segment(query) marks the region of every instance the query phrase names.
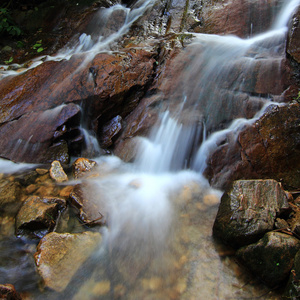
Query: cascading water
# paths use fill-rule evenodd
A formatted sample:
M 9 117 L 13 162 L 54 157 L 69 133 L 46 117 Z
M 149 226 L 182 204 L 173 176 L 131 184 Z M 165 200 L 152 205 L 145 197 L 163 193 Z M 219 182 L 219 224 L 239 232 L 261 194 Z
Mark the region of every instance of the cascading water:
M 176 79 L 177 87 L 169 96 L 168 111 L 162 112 L 160 121 L 153 130 L 149 139 L 140 138 L 141 144 L 139 155 L 133 164 L 126 164 L 115 157 L 101 157 L 96 159 L 102 176 L 86 180 L 85 195 L 96 200 L 97 208 L 106 218 L 107 226 L 102 229 L 103 240 L 99 248 L 90 260 L 89 267 L 79 274 L 76 282 L 84 281 L 83 285 L 77 288 L 75 297 L 72 285 L 60 295 L 61 299 L 168 299 L 215 299 L 255 297 L 266 291 L 261 285 L 255 289 L 250 285 L 244 285 L 247 279 L 245 275 L 237 277 L 229 259 L 221 260 L 211 237 L 211 229 L 220 195 L 219 191 L 212 189 L 202 175 L 206 165 L 206 158 L 221 143 L 226 142 L 226 136 L 230 133 L 236 136 L 242 127 L 258 119 L 268 104 L 279 105 L 281 91 L 275 89 L 275 97 L 258 86 L 252 74 L 265 67 L 271 77 L 280 78 L 280 70 L 284 49 L 286 25 L 292 12 L 299 4 L 299 0 L 292 0 L 286 5 L 279 21 L 267 33 L 245 40 L 234 37 L 199 34 L 178 59 L 178 64 L 183 63 L 182 74 Z M 103 18 L 102 22 L 107 23 L 114 10 L 124 10 L 124 24 L 114 33 L 97 37 L 85 34 L 81 36 L 79 42 L 74 48 L 65 50 L 54 59 L 64 58 L 78 52 L 86 54 L 87 60 L 100 51 L 104 50 L 129 29 L 132 24 L 154 1 L 140 1 L 142 6 L 134 10 L 129 10 L 119 5 L 99 13 Z M 109 292 L 100 296 L 88 287 L 107 283 Z M 58 294 L 46 293 L 36 299 L 56 299 Z M 276 299 L 271 296 L 264 299 Z M 249 114 L 248 107 L 252 108 Z

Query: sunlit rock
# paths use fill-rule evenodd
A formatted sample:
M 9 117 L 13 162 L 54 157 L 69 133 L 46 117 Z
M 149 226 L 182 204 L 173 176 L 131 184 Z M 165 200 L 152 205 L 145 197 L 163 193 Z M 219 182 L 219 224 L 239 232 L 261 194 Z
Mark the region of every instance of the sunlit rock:
M 73 174 L 75 179 L 77 179 L 83 177 L 84 177 L 90 174 L 93 168 L 94 169 L 97 165 L 97 164 L 95 161 L 84 158 L 79 158 L 73 163 L 72 168 L 73 166 Z
M 56 291 L 60 292 L 64 290 L 85 261 L 86 261 L 101 243 L 101 234 L 94 232 L 86 232 L 75 234 L 65 233 L 50 233 L 41 240 L 37 248 L 37 252 L 35 254 L 35 259 L 38 270 L 44 281 L 45 286 Z
M 59 161 L 54 161 L 51 163 L 50 174 L 51 178 L 58 182 L 58 183 L 63 182 L 68 180 L 68 177 L 64 171 L 64 170 L 61 165 Z
M 238 258 L 242 259 L 244 264 L 254 273 L 270 286 L 274 287 L 286 280 L 293 266 L 294 258 L 300 247 L 300 242 L 297 238 L 278 232 L 267 232 L 263 238 L 256 243 L 240 248 L 236 254 Z
M 226 243 L 232 246 L 243 246 L 255 242 L 267 232 L 273 229 L 276 217 L 289 208 L 287 196 L 279 183 L 274 180 L 239 180 L 233 182 L 231 187 L 226 191 L 222 197 L 217 216 L 213 228 L 213 235 L 221 239 Z
M 62 212 L 66 209 L 66 203 L 65 199 L 45 197 L 41 198 L 36 196 L 30 196 L 24 203 L 17 215 L 16 220 L 16 233 L 18 236 L 22 235 L 26 235 L 37 238 L 41 238 L 45 235 L 51 231 L 56 227 Z

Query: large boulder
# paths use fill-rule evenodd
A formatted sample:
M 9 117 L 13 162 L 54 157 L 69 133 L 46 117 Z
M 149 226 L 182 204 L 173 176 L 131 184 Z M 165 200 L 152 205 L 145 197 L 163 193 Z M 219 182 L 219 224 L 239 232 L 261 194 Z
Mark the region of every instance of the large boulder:
M 232 185 L 222 197 L 218 212 L 215 221 L 213 228 L 213 234 L 228 244 L 235 247 L 241 246 L 253 243 L 263 236 L 267 232 L 273 230 L 276 218 L 281 213 L 289 208 L 287 195 L 278 182 L 271 180 L 239 180 L 232 183 Z

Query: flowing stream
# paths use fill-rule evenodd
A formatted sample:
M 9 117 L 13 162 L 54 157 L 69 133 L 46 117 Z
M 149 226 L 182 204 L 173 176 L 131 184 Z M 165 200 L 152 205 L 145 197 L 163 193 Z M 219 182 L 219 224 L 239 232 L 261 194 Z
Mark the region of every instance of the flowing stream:
M 102 228 L 103 242 L 63 294 L 58 297 L 62 299 L 240 299 L 261 297 L 265 299 L 279 299 L 278 295 L 247 274 L 234 260 L 229 249 L 212 239 L 212 226 L 222 191 L 212 189 L 202 174 L 206 166 L 206 159 L 229 134 L 236 136 L 242 128 L 258 119 L 269 105 L 280 105 L 280 97 L 262 93 L 250 93 L 256 72 L 261 68 L 269 69 L 273 77 L 279 77 L 281 65 L 284 55 L 287 24 L 292 13 L 299 4 L 299 0 L 286 1 L 279 16 L 269 31 L 247 39 L 242 39 L 232 36 L 223 36 L 196 34 L 193 41 L 178 58 L 178 63 L 186 59 L 186 65 L 179 77 L 177 88 L 170 94 L 168 107 L 161 115 L 159 122 L 153 129 L 149 138 L 140 138 L 141 145 L 138 157 L 134 163 L 126 164 L 114 156 L 96 158 L 102 177 L 89 179 L 85 194 L 97 198 L 98 208 L 107 218 L 107 227 Z M 104 33 L 97 37 L 83 33 L 76 45 L 62 50 L 54 59 L 61 59 L 83 51 L 89 61 L 98 51 L 104 51 L 130 28 L 133 22 L 155 3 L 150 0 L 146 0 L 132 10 L 119 5 L 100 12 L 101 27 L 108 22 L 115 10 L 123 10 L 124 22 L 118 31 L 110 34 Z M 41 295 L 37 292 L 36 299 L 58 299 L 56 294 L 46 291 Z

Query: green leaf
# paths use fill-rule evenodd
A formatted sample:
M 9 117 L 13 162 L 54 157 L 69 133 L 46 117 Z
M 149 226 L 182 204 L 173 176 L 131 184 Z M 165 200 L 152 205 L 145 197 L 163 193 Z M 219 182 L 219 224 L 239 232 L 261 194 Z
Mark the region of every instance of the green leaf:
M 4 60 L 5 64 L 8 64 L 12 62 L 13 61 L 13 57 L 10 57 L 10 59 L 5 61 Z
M 37 49 L 38 54 L 39 53 L 43 51 L 44 49 L 45 48 L 41 47 Z

